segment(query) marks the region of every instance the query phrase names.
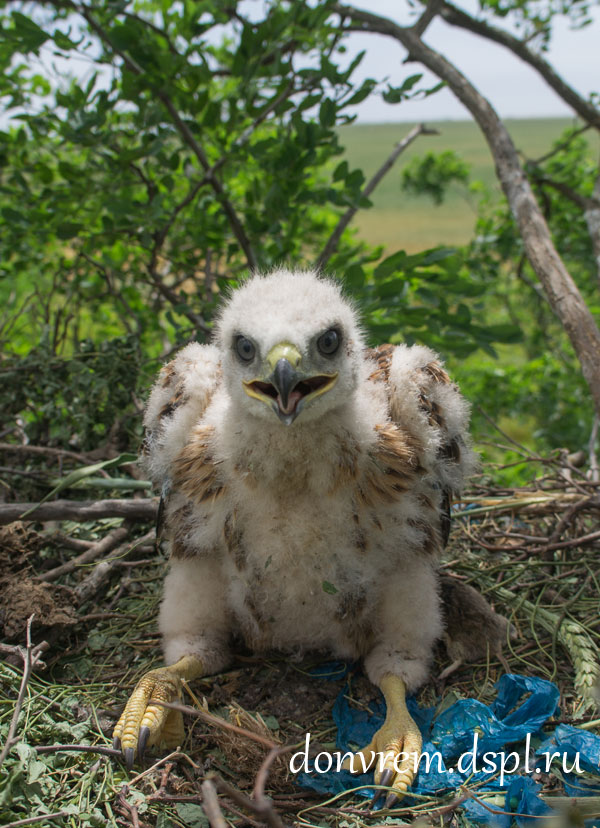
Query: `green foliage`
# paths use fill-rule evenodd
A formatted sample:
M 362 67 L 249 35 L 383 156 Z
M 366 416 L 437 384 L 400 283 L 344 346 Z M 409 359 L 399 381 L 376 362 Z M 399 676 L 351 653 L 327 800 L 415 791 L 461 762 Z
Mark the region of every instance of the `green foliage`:
M 437 154 L 430 151 L 421 157 L 416 157 L 403 169 L 402 186 L 405 191 L 417 195 L 427 195 L 438 205 L 442 203 L 448 186 L 451 182 L 467 183 L 469 178 L 469 166 L 453 151 L 445 151 Z
M 130 407 L 132 395 L 135 391 L 140 371 L 140 356 L 135 339 L 129 336 L 95 343 L 88 339 L 80 341 L 72 354 L 66 357 L 56 355 L 45 341 L 36 345 L 23 357 L 7 357 L 0 365 L 0 393 L 7 421 L 19 416 L 29 438 L 33 443 L 66 445 L 73 444 L 82 450 L 91 450 L 110 437 L 117 448 L 124 448 L 136 442 L 139 436 L 140 426 Z
M 578 362 L 565 332 L 552 311 L 528 261 L 512 215 L 506 204 L 487 201 L 482 204 L 475 238 L 468 252 L 469 267 L 479 272 L 489 286 L 485 301 L 489 316 L 502 315 L 523 333 L 520 348 L 503 351 L 502 365 L 479 360 L 458 368 L 457 376 L 471 400 L 481 400 L 484 410 L 497 421 L 510 417 L 515 426 L 525 423 L 528 446 L 540 453 L 560 446 L 573 451 L 587 447 L 593 416 L 593 405 Z M 526 168 L 542 204 L 556 246 L 593 314 L 600 320 L 600 307 L 597 297 L 597 268 L 583 212 L 573 199 L 565 196 L 555 186 L 565 184 L 576 197 L 591 195 L 596 173 L 590 146 L 574 128 L 569 128 L 554 144 L 543 160 L 526 162 Z M 475 415 L 476 429 L 484 429 L 484 422 Z
M 520 342 L 521 332 L 517 326 L 504 322 L 483 326 L 480 320 L 485 315 L 483 297 L 488 287 L 488 281 L 483 273 L 467 269 L 462 252 L 449 248 L 436 248 L 411 255 L 399 251 L 380 262 L 369 278 L 362 267 L 355 265 L 346 272 L 346 281 L 359 297 L 372 343 L 376 344 L 384 341 L 426 344 L 443 353 L 463 358 L 481 348 L 492 356 L 497 355 L 492 343 Z
M 220 292 L 255 265 L 263 269 L 285 262 L 314 263 L 341 215 L 351 205 L 370 206 L 361 196 L 365 175 L 342 160 L 338 126 L 350 122 L 347 109 L 375 91 L 375 80 L 352 81 L 362 55 L 349 62 L 328 2 L 316 7 L 271 1 L 253 21 L 213 0 L 201 4 L 183 3 L 181 9 L 156 3 L 118 6 L 106 0 L 81 17 L 56 9 L 23 11 L 10 3 L 2 15 L 1 53 L 7 72 L 1 91 L 15 125 L 0 132 L 0 153 L 4 170 L 0 185 L 0 211 L 6 227 L 0 242 L 0 300 L 18 309 L 5 316 L 0 335 L 5 346 L 0 393 L 12 422 L 20 418 L 30 441 L 73 445 L 87 451 L 110 437 L 120 450 L 135 444 L 133 395 L 149 382 L 139 369 L 175 345 L 209 336 Z M 428 251 L 417 257 L 397 255 L 377 265 L 378 255 L 345 233 L 328 267 L 342 275 L 363 301 L 372 340 L 421 341 L 460 356 L 515 336 L 513 330 L 474 323 L 473 303 L 484 289 L 449 251 Z M 21 59 L 50 43 L 60 55 L 93 54 L 93 70 L 86 78 L 34 79 Z M 461 164 L 450 153 L 433 162 L 428 187 L 461 177 Z M 412 75 L 387 95 L 406 97 L 436 91 L 418 89 L 420 75 Z
M 340 127 L 350 122 L 349 108 L 379 90 L 376 80 L 353 81 L 363 54 L 349 61 L 331 1 L 312 5 L 271 0 L 247 19 L 237 3 L 119 3 L 101 0 L 81 16 L 52 3 L 42 7 L 8 2 L 0 13 L 0 95 L 12 120 L 0 133 L 0 217 L 0 301 L 7 310 L 0 319 L 0 399 L 11 425 L 24 431 L 29 441 L 92 449 L 110 440 L 117 451 L 135 447 L 139 436 L 138 398 L 148 386 L 158 361 L 192 338 L 208 340 L 220 294 L 255 266 L 264 269 L 284 263 L 312 265 L 347 207 L 370 207 L 362 195 L 367 175 L 344 158 Z M 551 364 L 537 362 L 557 344 L 566 353 L 564 335 L 535 290 L 510 213 L 490 201 L 479 220 L 477 240 L 466 250 L 435 247 L 416 254 L 396 252 L 386 258 L 345 232 L 327 270 L 340 274 L 362 305 L 371 342 L 422 342 L 440 351 L 457 366 L 475 361 L 472 397 L 486 396 L 496 414 L 518 416 L 535 374 L 506 370 L 494 396 L 492 363 L 481 361 L 481 351 L 493 359 L 506 346 L 551 377 L 555 387 L 581 397 L 585 423 L 589 406 L 577 389 L 572 355 Z M 583 139 L 571 136 L 564 148 L 528 169 L 548 211 L 557 243 L 592 306 L 594 261 L 581 211 L 545 179 L 590 195 L 592 165 Z M 439 205 L 453 185 L 468 183 L 469 166 L 453 151 L 415 156 L 404 168 L 402 189 L 409 195 L 425 195 Z M 516 16 L 525 27 L 544 29 L 546 17 L 557 8 L 528 2 L 490 3 L 485 4 L 492 14 Z M 49 50 L 68 59 L 85 55 L 91 69 L 85 77 L 46 72 L 43 56 Z M 382 95 L 391 103 L 434 93 L 440 85 L 424 90 L 420 74 L 409 74 L 398 86 L 388 84 Z M 566 425 L 556 394 L 546 396 L 557 421 L 544 409 L 541 439 L 552 442 Z M 40 55 L 40 69 L 29 69 L 31 55 Z M 587 3 L 577 5 L 585 17 Z

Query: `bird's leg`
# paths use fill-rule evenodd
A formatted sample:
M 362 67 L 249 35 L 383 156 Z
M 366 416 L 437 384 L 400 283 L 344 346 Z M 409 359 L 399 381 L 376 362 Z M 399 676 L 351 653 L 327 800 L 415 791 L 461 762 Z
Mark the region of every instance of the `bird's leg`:
M 146 673 L 137 684 L 113 732 L 113 747 L 122 750 L 127 766 L 131 769 L 136 753 L 141 758 L 146 747 L 164 741 L 168 747 L 180 745 L 184 737 L 183 718 L 181 712 L 167 708 L 153 702 L 165 702 L 169 703 L 181 700 L 182 690 L 182 680 L 190 680 L 202 676 L 205 672 L 201 660 L 193 656 L 184 656 L 173 665 L 152 670 Z
M 405 701 L 406 689 L 404 681 L 396 675 L 388 674 L 381 679 L 379 684 L 385 699 L 387 709 L 385 722 L 375 734 L 370 743 L 353 757 L 354 763 L 347 759 L 343 767 L 356 771 L 370 768 L 375 764 L 375 783 L 396 789 L 388 795 L 385 806 L 389 808 L 409 789 L 416 774 L 422 746 L 422 739 L 419 729 L 409 713 Z M 379 800 L 379 792 L 373 801 Z M 357 768 L 356 758 L 360 760 Z
M 448 666 L 443 670 L 442 670 L 437 679 L 439 682 L 443 681 L 449 677 L 453 674 L 464 664 L 464 660 L 461 658 L 457 658 Z

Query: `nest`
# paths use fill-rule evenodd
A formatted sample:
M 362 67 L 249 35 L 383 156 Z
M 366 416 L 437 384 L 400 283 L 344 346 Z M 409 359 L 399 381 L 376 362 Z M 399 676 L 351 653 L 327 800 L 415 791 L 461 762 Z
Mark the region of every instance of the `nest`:
M 245 789 L 252 788 L 258 771 L 270 752 L 268 748 L 245 735 L 228 730 L 223 730 L 218 734 L 217 743 L 225 758 L 227 764 L 236 774 L 238 787 Z M 278 746 L 283 746 L 278 731 L 269 727 L 259 712 L 248 712 L 237 703 L 231 702 L 227 709 L 227 720 L 239 728 L 262 737 Z M 279 791 L 290 788 L 289 756 L 282 756 L 275 759 L 269 770 L 269 788 Z

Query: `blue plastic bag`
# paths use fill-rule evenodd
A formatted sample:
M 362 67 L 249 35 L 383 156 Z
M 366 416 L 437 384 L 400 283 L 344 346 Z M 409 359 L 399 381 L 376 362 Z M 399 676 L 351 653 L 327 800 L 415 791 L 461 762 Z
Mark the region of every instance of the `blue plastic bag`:
M 489 706 L 472 699 L 459 700 L 435 718 L 435 708 L 419 708 L 411 697 L 407 701 L 408 708 L 423 736 L 422 761 L 411 791 L 424 795 L 438 795 L 466 784 L 477 789 L 477 795 L 506 790 L 504 808 L 494 808 L 502 813 L 495 814 L 475 800 L 467 800 L 463 807 L 472 821 L 509 828 L 514 813 L 526 816 L 514 817 L 521 828 L 530 828 L 536 821 L 527 817 L 547 814 L 551 811 L 539 796 L 540 785 L 522 773 L 523 768 L 511 768 L 523 759 L 514 749 L 517 745 L 526 746 L 557 708 L 559 697 L 557 686 L 543 679 L 507 674 L 497 682 L 497 699 Z M 337 748 L 342 754 L 366 746 L 385 720 L 385 703 L 382 697 L 370 704 L 370 712 L 352 707 L 347 698 L 347 685 L 337 697 L 333 710 L 333 718 L 337 728 Z M 551 739 L 546 739 L 536 752 L 536 756 L 547 751 L 565 753 L 572 761 L 578 752 L 581 770 L 596 774 L 600 785 L 600 737 L 567 725 L 559 725 Z M 362 785 L 366 787 L 358 794 L 369 798 L 373 792 L 373 772 L 352 775 L 349 771 L 318 773 L 310 761 L 297 778 L 297 784 L 325 794 L 337 794 Z M 567 794 L 577 788 L 597 793 L 588 783 L 576 774 L 563 774 Z M 323 672 L 340 674 L 339 665 L 334 670 L 328 666 Z M 512 761 L 509 773 L 507 759 Z

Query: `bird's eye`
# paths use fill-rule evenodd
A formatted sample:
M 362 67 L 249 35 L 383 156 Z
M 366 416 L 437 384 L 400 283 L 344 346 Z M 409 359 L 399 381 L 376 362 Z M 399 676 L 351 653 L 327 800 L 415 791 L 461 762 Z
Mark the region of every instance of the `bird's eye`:
M 238 355 L 242 361 L 249 362 L 254 358 L 256 349 L 252 341 L 241 335 L 235 339 L 235 348 Z
M 320 353 L 327 356 L 331 356 L 338 350 L 340 343 L 340 335 L 336 329 L 330 329 L 321 335 L 317 341 L 317 346 Z

